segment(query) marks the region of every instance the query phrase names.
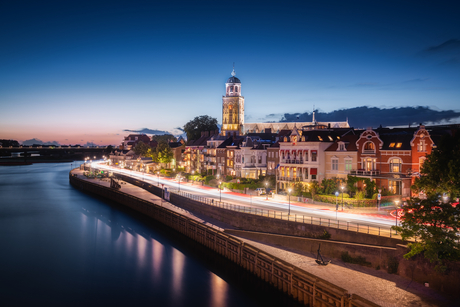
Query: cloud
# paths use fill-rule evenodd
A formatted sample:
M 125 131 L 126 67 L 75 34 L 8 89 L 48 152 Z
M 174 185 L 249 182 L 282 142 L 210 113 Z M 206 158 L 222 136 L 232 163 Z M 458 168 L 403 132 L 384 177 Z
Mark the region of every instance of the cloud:
M 420 54 L 425 57 L 431 57 L 439 61 L 439 65 L 443 66 L 447 66 L 454 67 L 460 66 L 460 39 L 450 39 L 438 45 L 430 47 L 422 51 Z
M 144 128 L 136 130 L 132 130 L 126 129 L 122 131 L 129 132 L 133 132 L 141 134 L 152 134 L 157 135 L 172 134 L 168 131 L 157 130 L 155 129 Z
M 59 142 L 55 141 L 47 141 L 45 142 L 35 138 L 31 138 L 33 139 L 26 140 L 22 142 L 22 145 L 52 145 L 59 146 L 60 144 Z
M 433 46 L 428 48 L 424 50 L 424 53 L 431 54 L 443 52 L 456 52 L 454 53 L 460 52 L 460 40 L 456 39 L 450 39 L 436 46 Z
M 258 119 L 259 121 L 264 122 L 276 122 L 280 120 L 283 116 L 283 114 L 281 113 L 271 113 L 273 114 L 269 114 L 263 117 Z
M 414 107 L 384 108 L 362 106 L 348 109 L 342 109 L 327 113 L 316 111 L 315 115 L 315 119 L 320 122 L 326 122 L 345 121 L 348 119 L 349 125 L 356 128 L 365 128 L 370 126 L 374 127 L 383 126 L 390 126 L 413 125 L 420 123 L 440 124 L 441 123 L 455 123 L 460 116 L 460 112 L 452 110 L 434 110 L 431 108 L 422 106 Z M 310 122 L 312 119 L 312 114 L 308 112 L 299 115 L 298 113 L 292 114 L 286 113 L 281 121 L 284 122 L 292 122 L 299 121 Z M 297 115 L 300 118 L 297 120 Z

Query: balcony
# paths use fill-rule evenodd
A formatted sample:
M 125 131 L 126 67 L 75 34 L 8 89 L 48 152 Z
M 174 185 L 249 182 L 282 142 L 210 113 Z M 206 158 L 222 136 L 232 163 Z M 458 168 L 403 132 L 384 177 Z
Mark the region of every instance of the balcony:
M 300 160 L 294 159 L 283 159 L 282 158 L 281 163 L 290 164 L 303 164 L 304 162 L 301 158 Z M 304 161 L 307 162 L 309 161 Z
M 299 182 L 301 181 L 301 177 L 278 177 L 278 181 L 284 181 L 295 182 Z
M 350 171 L 350 175 L 361 176 L 375 176 L 380 175 L 380 170 L 370 170 L 358 169 L 356 170 L 352 170 Z

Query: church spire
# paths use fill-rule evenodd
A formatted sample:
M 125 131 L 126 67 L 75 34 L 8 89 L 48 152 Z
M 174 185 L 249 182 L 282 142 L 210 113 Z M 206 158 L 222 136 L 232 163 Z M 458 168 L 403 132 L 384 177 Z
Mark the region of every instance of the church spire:
M 233 64 L 233 70 L 231 74 L 233 77 L 236 75 L 234 68 L 234 61 Z

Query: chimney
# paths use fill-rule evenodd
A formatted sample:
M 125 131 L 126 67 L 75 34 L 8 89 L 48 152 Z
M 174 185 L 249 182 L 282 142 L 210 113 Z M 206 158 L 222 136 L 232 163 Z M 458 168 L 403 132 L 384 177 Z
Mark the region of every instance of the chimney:
M 269 133 L 270 135 L 271 131 L 271 128 L 266 128 L 265 131 L 265 133 Z

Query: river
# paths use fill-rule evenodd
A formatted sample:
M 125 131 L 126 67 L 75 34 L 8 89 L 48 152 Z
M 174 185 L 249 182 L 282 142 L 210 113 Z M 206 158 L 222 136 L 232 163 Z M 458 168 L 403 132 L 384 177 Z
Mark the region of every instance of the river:
M 266 286 L 221 257 L 207 252 L 204 248 L 167 228 L 137 213 L 105 200 L 80 192 L 69 185 L 68 175 L 72 165 L 68 163 L 52 163 L 21 166 L 0 166 L 0 298 L 2 306 L 131 306 L 144 303 L 153 306 L 279 306 L 297 305 L 277 291 Z

